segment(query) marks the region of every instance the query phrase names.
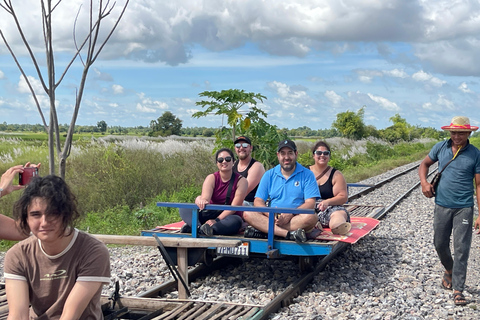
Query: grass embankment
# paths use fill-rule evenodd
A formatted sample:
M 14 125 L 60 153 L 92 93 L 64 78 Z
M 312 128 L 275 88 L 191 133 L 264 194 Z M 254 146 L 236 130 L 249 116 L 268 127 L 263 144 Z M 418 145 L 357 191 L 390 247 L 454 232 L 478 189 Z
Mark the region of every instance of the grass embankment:
M 79 222 L 78 228 L 93 233 L 128 235 L 139 235 L 141 230 L 179 220 L 178 210 L 173 208 L 160 208 L 155 205 L 157 201 L 174 202 L 193 202 L 196 196 L 201 193 L 201 186 L 205 177 L 216 170 L 212 154 L 213 144 L 209 141 L 194 141 L 190 142 L 171 140 L 159 142 L 146 139 L 118 139 L 110 140 L 89 138 L 77 140 L 67 161 L 67 180 L 78 199 L 79 207 L 85 218 Z M 422 159 L 434 143 L 418 143 L 400 144 L 393 146 L 380 141 L 349 141 L 345 139 L 335 139 L 329 142 L 332 147 L 332 165 L 343 172 L 348 182 L 356 182 L 392 169 L 401 165 Z M 45 140 L 24 140 L 17 138 L 2 140 L 0 151 L 0 171 L 4 171 L 13 164 L 20 164 L 29 161 L 42 163 L 41 175 L 45 175 L 48 171 L 47 145 Z M 314 143 L 298 141 L 299 153 L 299 162 L 305 165 L 313 163 L 310 149 Z M 0 212 L 9 215 L 14 201 L 20 196 L 18 192 L 0 199 Z M 5 249 L 11 246 L 11 242 L 2 241 L 0 245 L 0 249 Z

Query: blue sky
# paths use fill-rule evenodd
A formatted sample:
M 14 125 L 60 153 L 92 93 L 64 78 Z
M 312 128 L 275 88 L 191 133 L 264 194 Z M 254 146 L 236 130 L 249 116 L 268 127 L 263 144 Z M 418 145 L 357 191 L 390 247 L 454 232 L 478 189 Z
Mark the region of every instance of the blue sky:
M 234 88 L 262 94 L 268 98 L 258 106 L 268 113 L 267 121 L 281 128 L 294 128 L 305 126 L 315 129 L 329 129 L 339 112 L 356 111 L 365 106 L 365 123 L 381 129 L 391 125 L 389 118 L 398 113 L 412 125 L 438 128 L 449 123 L 454 115 L 468 115 L 473 125 L 480 125 L 479 107 L 480 43 L 480 4 L 476 1 L 386 0 L 355 1 L 351 0 L 296 1 L 224 0 L 174 0 L 168 1 L 132 0 L 117 30 L 91 69 L 77 123 L 81 125 L 94 125 L 102 119 L 110 126 L 145 126 L 168 110 L 182 120 L 185 127 L 201 126 L 214 127 L 223 124 L 220 116 L 192 119 L 191 114 L 201 109 L 195 105 L 199 93 L 208 90 L 217 91 Z M 10 123 L 42 123 L 39 113 L 5 45 L 0 42 L 0 121 Z M 78 24 L 79 36 L 87 20 L 84 14 L 89 2 L 82 0 L 61 1 L 54 14 L 54 30 L 58 77 L 72 53 L 73 22 L 79 7 L 83 4 Z M 31 80 L 45 116 L 48 120 L 48 107 L 36 73 L 27 57 L 10 15 L 0 9 L 0 29 L 17 55 Z M 25 0 L 14 4 L 25 33 L 33 47 L 40 65 L 44 65 L 41 28 L 38 18 L 38 0 Z M 60 123 L 70 123 L 80 69 L 78 61 L 70 70 L 57 90 L 57 105 Z M 115 18 L 124 0 L 119 0 L 110 18 Z

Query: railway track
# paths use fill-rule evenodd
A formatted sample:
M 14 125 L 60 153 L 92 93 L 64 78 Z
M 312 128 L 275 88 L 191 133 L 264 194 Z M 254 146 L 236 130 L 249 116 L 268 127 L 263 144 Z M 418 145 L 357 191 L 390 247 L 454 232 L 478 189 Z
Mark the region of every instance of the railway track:
M 296 296 L 300 295 L 318 273 L 322 272 L 331 260 L 351 245 L 347 243 L 339 243 L 332 253 L 319 260 L 313 257 L 302 259 L 313 260 L 304 262 L 312 267 L 311 270 L 302 274 L 269 302 L 264 305 L 239 304 L 226 302 L 202 301 L 193 301 L 187 300 L 168 310 L 164 308 L 161 315 L 155 315 L 158 309 L 152 312 L 151 316 L 145 315 L 141 319 L 248 319 L 253 320 L 266 319 L 280 309 L 291 304 Z M 366 209 L 371 211 L 370 217 L 380 219 L 384 216 L 401 201 L 407 197 L 419 184 L 417 171 L 419 163 L 401 169 L 393 174 L 381 178 L 374 182 L 365 181 L 365 186 L 360 191 L 354 192 L 349 196 L 349 206 L 355 207 L 351 212 L 355 215 L 355 208 Z M 213 261 L 211 265 L 200 264 L 189 272 L 189 279 L 193 282 L 229 264 L 241 264 L 241 259 L 223 257 Z M 177 287 L 177 281 L 170 281 L 154 288 L 140 295 L 139 298 L 166 303 L 170 300 L 160 298 Z M 409 183 L 402 183 L 400 187 L 394 183 L 400 177 L 407 179 Z M 371 207 L 377 207 L 381 205 L 383 210 L 371 210 Z M 122 318 L 111 318 L 114 319 L 132 319 L 128 317 Z M 176 304 L 180 300 L 174 300 Z
M 102 297 L 105 318 L 110 320 L 117 319 L 216 319 L 266 319 L 281 309 L 293 303 L 295 297 L 301 294 L 317 274 L 323 271 L 330 261 L 351 245 L 345 243 L 339 243 L 332 253 L 319 260 L 313 258 L 305 263 L 311 266 L 311 270 L 300 275 L 291 283 L 266 304 L 235 303 L 224 301 L 212 301 L 208 299 L 183 300 L 165 298 L 165 295 L 177 289 L 177 281 L 168 281 L 136 297 L 117 297 L 114 292 L 110 297 Z M 365 181 L 369 186 L 351 194 L 349 198 L 349 206 L 363 208 L 371 206 L 383 206 L 383 210 L 371 210 L 373 218 L 380 219 L 406 197 L 418 186 L 417 163 L 390 175 L 383 174 L 381 178 L 373 178 Z M 189 281 L 194 282 L 207 276 L 218 270 L 224 269 L 227 265 L 238 266 L 245 262 L 237 258 L 222 257 L 212 260 L 207 264 L 199 264 L 189 272 Z M 395 185 L 395 180 L 402 177 L 409 182 Z M 0 319 L 5 318 L 5 306 L 0 311 Z M 5 300 L 4 292 L 0 289 L 0 302 Z

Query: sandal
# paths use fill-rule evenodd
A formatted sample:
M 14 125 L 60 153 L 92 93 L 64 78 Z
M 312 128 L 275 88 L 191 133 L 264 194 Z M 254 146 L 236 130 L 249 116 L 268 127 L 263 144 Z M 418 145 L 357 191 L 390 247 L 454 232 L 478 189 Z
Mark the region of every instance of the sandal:
M 451 290 L 452 288 L 452 274 L 445 271 L 441 284 L 442 288 L 446 289 L 447 290 Z
M 461 292 L 454 292 L 453 296 L 454 300 L 454 304 L 458 306 L 463 306 L 467 304 L 467 301 L 463 293 Z

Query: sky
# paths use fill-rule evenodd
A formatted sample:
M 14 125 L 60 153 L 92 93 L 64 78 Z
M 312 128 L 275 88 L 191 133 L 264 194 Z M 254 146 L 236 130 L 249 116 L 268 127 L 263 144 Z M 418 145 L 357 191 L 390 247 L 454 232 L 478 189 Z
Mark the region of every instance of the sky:
M 147 126 L 168 110 L 181 119 L 184 127 L 217 127 L 226 124 L 226 120 L 216 114 L 197 119 L 190 116 L 203 108 L 196 105 L 200 92 L 239 89 L 264 95 L 267 99 L 256 105 L 268 114 L 266 121 L 281 128 L 295 128 L 306 126 L 314 130 L 330 128 L 338 113 L 364 108 L 364 123 L 382 129 L 392 125 L 390 118 L 398 114 L 411 125 L 438 128 L 450 124 L 451 118 L 458 115 L 469 116 L 472 125 L 480 126 L 480 2 L 473 0 L 316 0 L 131 0 L 117 28 L 90 69 L 81 106 L 76 123 L 80 125 L 94 125 L 103 120 L 110 126 Z M 42 119 L 24 79 L 5 44 L 0 40 L 0 122 L 42 124 Z M 79 43 L 89 26 L 88 17 L 89 0 L 65 0 L 56 6 L 52 16 L 56 74 L 58 81 L 74 53 L 73 33 Z M 24 70 L 34 89 L 45 119 L 49 119 L 48 103 L 40 79 L 24 46 L 11 14 L 0 8 L 0 29 Z M 12 1 L 21 27 L 47 83 L 44 41 L 38 0 Z M 81 61 L 77 58 L 56 89 L 56 103 L 59 123 L 71 123 L 76 93 L 79 89 L 82 68 Z M 117 0 L 116 5 L 101 26 L 100 39 L 104 39 L 126 0 Z

